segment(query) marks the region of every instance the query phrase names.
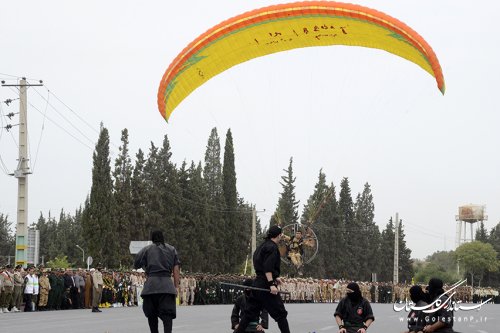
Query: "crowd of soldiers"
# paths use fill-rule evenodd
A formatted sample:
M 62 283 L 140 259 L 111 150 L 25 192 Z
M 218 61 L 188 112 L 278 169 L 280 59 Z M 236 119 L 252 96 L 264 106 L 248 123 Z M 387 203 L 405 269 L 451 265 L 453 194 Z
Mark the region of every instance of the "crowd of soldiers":
M 47 269 L 40 266 L 31 273 L 38 278 L 34 288 L 27 291 L 26 280 L 29 271 L 18 266 L 14 269 L 8 266 L 0 269 L 0 313 L 13 312 L 30 309 L 24 305 L 28 301 L 27 294 L 36 292 L 36 296 L 29 301 L 34 305 L 32 310 L 90 309 L 92 302 L 92 270 L 78 269 Z M 243 293 L 243 289 L 222 283 L 240 284 L 249 276 L 230 274 L 182 274 L 177 301 L 179 305 L 233 304 L 236 298 Z M 285 278 L 279 288 L 289 293 L 282 295 L 284 302 L 291 303 L 336 303 L 346 294 L 347 280 L 301 278 Z M 141 304 L 140 293 L 145 280 L 145 272 L 132 270 L 125 272 L 103 270 L 103 291 L 100 308 L 136 306 Z M 381 282 L 358 282 L 363 297 L 373 303 L 387 303 L 404 302 L 410 299 L 409 294 L 410 284 L 396 284 Z M 489 298 L 496 303 L 500 303 L 499 291 L 492 288 L 474 288 L 467 286 L 460 286 L 455 289 L 454 300 L 465 302 L 481 302 Z M 450 287 L 445 285 L 445 290 Z
M 179 305 L 227 304 L 232 304 L 237 297 L 242 293 L 242 290 L 230 284 L 241 284 L 249 276 L 222 274 L 217 275 L 205 274 L 195 274 L 182 277 L 179 294 Z M 282 295 L 284 301 L 290 303 L 335 303 L 345 296 L 348 280 L 300 278 L 288 278 L 284 277 L 279 290 L 289 292 Z M 358 282 L 363 297 L 373 303 L 388 303 L 405 302 L 410 300 L 409 290 L 412 284 L 396 284 L 381 282 Z M 454 300 L 464 302 L 480 302 L 490 298 L 495 303 L 500 303 L 499 291 L 492 288 L 473 288 L 469 286 L 460 286 L 454 289 Z M 451 286 L 445 285 L 444 289 L 448 290 Z
M 22 310 L 27 311 L 39 311 L 73 309 L 91 309 L 92 303 L 93 274 L 95 269 L 86 270 L 82 269 L 48 269 L 41 267 L 36 268 L 32 267 L 25 269 L 19 265 L 14 268 L 9 265 L 0 268 L 0 313 L 18 312 Z M 144 273 L 135 271 L 128 272 L 108 271 L 102 271 L 103 288 L 100 307 L 102 308 L 128 306 L 137 306 L 140 302 L 139 294 L 145 279 Z

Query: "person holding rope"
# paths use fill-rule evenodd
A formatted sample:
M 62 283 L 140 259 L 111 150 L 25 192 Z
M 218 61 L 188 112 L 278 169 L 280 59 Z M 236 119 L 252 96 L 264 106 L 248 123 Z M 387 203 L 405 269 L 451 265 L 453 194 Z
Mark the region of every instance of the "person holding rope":
M 253 255 L 253 263 L 256 275 L 253 285 L 255 287 L 270 290 L 268 291 L 253 290 L 251 294 L 238 327 L 235 331 L 237 333 L 243 333 L 251 321 L 258 317 L 262 309 L 267 310 L 269 314 L 277 323 L 281 333 L 290 333 L 289 325 L 287 319 L 287 313 L 277 287 L 281 282 L 279 278 L 280 272 L 280 254 L 278 246 L 282 236 L 282 229 L 277 225 L 270 227 L 264 241 L 256 250 Z

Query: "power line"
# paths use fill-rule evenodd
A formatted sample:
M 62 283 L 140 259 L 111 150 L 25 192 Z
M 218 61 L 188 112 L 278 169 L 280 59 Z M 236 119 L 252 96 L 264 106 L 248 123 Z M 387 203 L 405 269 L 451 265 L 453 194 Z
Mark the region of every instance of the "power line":
M 35 156 L 35 159 L 33 163 L 32 169 L 33 173 L 35 171 L 35 167 L 37 160 L 40 146 L 44 129 L 45 122 L 47 110 L 48 108 L 50 95 L 48 93 L 47 98 L 47 102 L 45 108 L 44 113 L 41 130 L 40 135 L 38 142 L 37 148 Z
M 96 143 L 91 139 L 89 138 L 76 126 L 67 118 L 57 109 L 43 96 L 35 89 L 34 90 L 40 97 L 46 101 L 48 105 L 50 105 L 53 110 L 57 113 L 72 127 L 78 132 L 86 139 L 91 143 Z
M 57 101 L 58 101 L 72 113 L 82 122 L 89 128 L 97 134 L 99 135 L 100 134 L 100 130 L 99 130 L 94 127 L 82 117 L 73 109 L 70 107 L 50 90 L 45 86 L 44 86 L 47 90 L 48 94 L 52 95 Z M 38 95 L 39 94 L 42 99 L 46 100 L 53 109 L 60 114 L 61 114 L 54 106 L 45 99 L 43 95 L 42 95 L 35 89 Z M 118 149 L 120 147 L 114 143 L 110 138 L 109 142 L 114 148 Z M 95 142 L 87 137 L 82 133 L 90 142 L 95 143 Z M 76 127 L 63 116 L 75 129 Z M 77 132 L 78 130 L 81 134 L 81 131 L 77 129 Z
M 46 118 L 55 125 L 73 138 L 84 146 L 90 149 L 91 150 L 93 150 L 93 148 L 85 143 L 83 142 L 79 139 L 64 128 L 56 122 L 50 118 L 51 117 L 45 115 Z M 43 115 L 43 113 L 36 107 L 30 103 L 28 104 L 41 114 Z
M 95 133 L 100 134 L 100 131 L 96 129 L 91 125 L 83 118 L 80 116 L 71 108 L 59 98 L 50 90 L 45 86 L 45 87 L 47 90 L 48 94 L 52 95 L 55 98 L 69 110 L 79 119 L 84 123 L 91 129 L 95 132 Z
M 4 123 L 3 119 L 4 115 L 2 106 L 0 101 L 0 142 L 3 135 L 4 127 Z M 0 151 L 0 164 L 2 168 L 2 170 L 7 176 L 9 173 L 8 169 L 7 167 L 3 160 L 1 153 Z

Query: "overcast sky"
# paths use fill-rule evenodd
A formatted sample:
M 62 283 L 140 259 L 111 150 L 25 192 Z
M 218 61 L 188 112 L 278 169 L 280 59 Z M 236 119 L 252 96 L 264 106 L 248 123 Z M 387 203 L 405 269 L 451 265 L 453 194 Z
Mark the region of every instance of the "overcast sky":
M 0 78 L 10 83 L 25 75 L 32 84 L 42 78 L 46 87 L 28 89 L 28 119 L 32 174 L 29 178 L 29 223 L 35 222 L 41 212 L 58 216 L 61 209 L 73 213 L 89 193 L 91 184 L 92 155 L 101 121 L 110 131 L 113 164 L 117 153 L 122 129 L 128 128 L 132 158 L 140 147 L 147 152 L 151 141 L 160 147 L 164 135 L 168 133 L 175 163 L 203 160 L 210 129 L 217 127 L 223 147 L 226 130 L 231 127 L 234 141 L 239 194 L 263 212 L 258 214 L 265 225 L 274 210 L 281 190 L 280 177 L 293 155 L 297 198 L 303 205 L 312 192 L 321 168 L 338 189 L 342 178 L 349 177 L 353 197 L 369 182 L 374 196 L 376 222 L 382 230 L 389 218 L 398 212 L 406 227 L 407 243 L 416 258 L 422 258 L 438 250 L 454 250 L 458 207 L 470 203 L 486 205 L 488 230 L 500 221 L 500 127 L 498 93 L 500 81 L 497 15 L 500 6 L 491 1 L 466 2 L 453 0 L 361 1 L 356 3 L 382 11 L 406 23 L 424 37 L 435 51 L 443 69 L 447 90 L 443 97 L 437 88 L 434 78 L 414 64 L 387 52 L 357 47 L 318 47 L 289 51 L 249 61 L 220 74 L 196 90 L 177 107 L 167 125 L 158 112 L 156 98 L 159 82 L 168 65 L 187 44 L 211 27 L 228 18 L 252 9 L 283 2 L 230 0 L 218 1 L 25 1 L 5 1 L 0 12 Z M 18 132 L 15 126 L 9 133 L 0 129 L 0 156 L 5 166 L 0 169 L 0 212 L 16 221 L 17 179 L 5 174 L 16 169 Z M 17 98 L 17 90 L 0 87 L 0 99 Z M 0 113 L 18 112 L 19 104 L 15 100 L 10 106 L 2 103 Z M 17 123 L 2 116 L 1 125 Z

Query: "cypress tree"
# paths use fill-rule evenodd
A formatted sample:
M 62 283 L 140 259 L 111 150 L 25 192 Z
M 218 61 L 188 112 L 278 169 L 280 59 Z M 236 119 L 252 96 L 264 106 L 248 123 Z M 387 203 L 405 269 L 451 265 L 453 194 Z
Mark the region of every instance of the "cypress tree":
M 219 272 L 228 271 L 229 267 L 227 256 L 230 254 L 224 252 L 227 230 L 224 219 L 225 205 L 222 188 L 223 184 L 222 179 L 222 172 L 220 142 L 216 127 L 211 130 L 206 149 L 203 174 L 205 183 L 209 209 L 208 216 L 208 220 L 210 224 L 209 234 L 215 241 L 214 248 L 208 250 L 207 255 L 212 261 L 212 271 Z
M 184 161 L 179 172 L 179 181 L 183 199 L 181 210 L 181 215 L 183 219 L 183 224 L 184 232 L 183 237 L 185 241 L 179 245 L 178 251 L 181 256 L 183 269 L 184 271 L 193 272 L 199 272 L 203 271 L 203 257 L 202 248 L 205 241 L 206 243 L 204 226 L 206 215 L 204 200 L 203 184 L 201 176 L 201 169 L 197 168 L 193 161 L 188 169 L 186 169 L 186 164 Z
M 228 128 L 224 149 L 224 154 L 222 174 L 222 190 L 225 202 L 226 213 L 224 214 L 225 226 L 227 230 L 226 239 L 224 243 L 224 247 L 225 253 L 228 253 L 227 262 L 229 271 L 236 272 L 239 265 L 243 262 L 247 245 L 245 241 L 249 237 L 241 232 L 245 229 L 244 220 L 241 220 L 238 212 L 238 198 L 236 186 L 236 180 L 235 161 L 233 141 L 231 130 Z
M 299 201 L 296 200 L 295 191 L 295 181 L 296 179 L 293 175 L 293 157 L 290 157 L 288 168 L 283 170 L 286 174 L 281 177 L 282 181 L 280 184 L 283 190 L 280 194 L 280 196 L 276 210 L 270 222 L 270 226 L 274 225 L 274 223 L 279 224 L 283 227 L 287 225 L 292 224 L 298 223 L 299 218 L 298 215 L 298 209 Z
M 150 240 L 152 230 L 160 230 L 163 219 L 162 214 L 163 210 L 162 185 L 163 180 L 159 168 L 160 166 L 158 153 L 158 149 L 152 141 L 149 152 L 144 168 L 145 196 L 144 230 L 147 240 Z
M 113 225 L 113 212 L 114 208 L 113 199 L 113 186 L 111 176 L 111 171 L 109 153 L 109 134 L 107 129 L 101 123 L 101 129 L 98 141 L 93 156 L 92 183 L 89 200 L 86 213 L 82 222 L 85 239 L 89 248 L 89 254 L 95 258 L 97 263 L 101 263 L 106 266 L 111 267 L 115 267 L 117 263 L 115 256 L 117 247 L 117 238 L 115 232 L 116 228 Z
M 329 241 L 328 237 L 330 236 L 327 219 L 320 206 L 325 198 L 328 194 L 328 187 L 326 184 L 326 175 L 320 170 L 318 178 L 313 194 L 308 198 L 307 202 L 304 206 L 303 212 L 301 218 L 301 224 L 305 226 L 313 228 L 316 235 L 318 243 L 322 245 L 318 249 L 317 255 L 313 262 L 309 265 L 305 266 L 304 273 L 307 276 L 322 277 L 326 276 L 327 266 L 331 258 L 329 258 L 327 253 L 328 251 Z M 307 250 L 306 245 L 304 245 L 304 251 Z
M 131 191 L 133 212 L 130 229 L 129 239 L 136 241 L 142 240 L 143 241 L 148 240 L 148 232 L 145 223 L 145 213 L 147 197 L 147 185 L 144 174 L 145 160 L 143 151 L 139 149 L 136 155 L 136 159 L 131 181 Z
M 46 230 L 47 238 L 46 238 L 48 251 L 47 253 L 47 257 L 44 257 L 44 261 L 51 260 L 61 255 L 65 255 L 61 250 L 59 246 L 59 233 L 58 224 L 54 217 L 52 217 L 50 211 L 46 220 L 47 226 Z M 88 198 L 86 202 L 88 203 Z
M 117 236 L 119 248 L 121 251 L 115 254 L 119 261 L 119 265 L 130 266 L 132 263 L 132 257 L 128 252 L 129 245 L 131 240 L 130 228 L 132 227 L 133 210 L 132 197 L 132 173 L 133 169 L 129 153 L 128 129 L 122 129 L 121 144 L 119 148 L 120 153 L 115 160 L 115 165 L 113 173 L 114 181 L 114 200 L 116 207 L 114 218 L 114 224 L 117 228 L 115 232 Z
M 177 172 L 178 176 L 178 186 L 182 200 L 178 200 L 179 210 L 175 219 L 177 224 L 175 227 L 175 246 L 179 254 L 182 254 L 183 270 L 193 272 L 193 259 L 197 254 L 199 247 L 197 243 L 193 243 L 194 235 L 196 232 L 194 222 L 194 217 L 192 213 L 192 203 L 190 197 L 189 178 L 190 176 L 186 161 L 184 160 L 180 168 Z
M 411 258 L 411 250 L 406 245 L 404 226 L 402 220 L 400 220 L 399 229 L 399 278 L 399 283 L 411 283 L 411 280 L 414 275 L 413 262 Z
M 394 240 L 395 226 L 391 217 L 385 229 L 382 233 L 379 254 L 380 252 L 380 268 L 378 276 L 378 281 L 393 281 L 394 253 Z M 399 240 L 398 238 L 399 246 L 399 281 L 409 283 L 414 274 L 413 269 L 413 262 L 411 259 L 411 250 L 406 245 L 404 227 L 401 219 L 399 225 Z
M 171 155 L 172 157 L 170 143 L 166 134 L 164 137 L 163 143 L 158 155 L 158 165 L 157 170 L 159 173 L 159 182 L 161 197 L 161 201 L 162 203 L 160 212 L 161 218 L 160 228 L 164 231 L 165 235 L 166 241 L 174 246 L 179 247 L 181 242 L 184 242 L 183 235 L 183 219 L 180 215 L 182 194 L 179 185 L 179 178 L 178 171 L 175 164 L 171 160 Z
M 394 226 L 393 221 L 391 216 L 385 228 L 382 232 L 381 237 L 380 249 L 379 251 L 380 257 L 379 261 L 380 263 L 378 275 L 377 277 L 378 281 L 384 281 L 388 282 L 393 280 L 394 253 Z
M 320 249 L 323 249 L 325 261 L 325 278 L 334 277 L 342 277 L 348 263 L 348 257 L 345 250 L 346 246 L 346 242 L 344 232 L 338 210 L 338 202 L 336 196 L 336 191 L 332 182 L 327 191 L 329 196 L 321 213 L 318 222 L 322 222 L 325 226 L 325 240 L 319 244 Z
M 190 197 L 192 205 L 190 209 L 193 213 L 193 223 L 196 229 L 195 238 L 191 241 L 199 245 L 199 255 L 193 258 L 193 271 L 210 272 L 213 270 L 214 261 L 209 254 L 211 253 L 216 243 L 215 237 L 216 233 L 212 230 L 213 228 L 209 220 L 210 214 L 210 207 L 208 203 L 207 193 L 205 187 L 205 183 L 203 177 L 203 168 L 201 162 L 195 168 L 193 163 L 190 168 L 189 172 L 190 176 L 189 186 L 190 190 Z
M 368 281 L 371 279 L 371 273 L 376 272 L 378 265 L 377 261 L 379 257 L 378 252 L 380 244 L 380 232 L 378 227 L 374 221 L 374 208 L 373 197 L 369 183 L 365 183 L 362 194 L 358 194 L 355 206 L 355 215 L 356 225 L 360 227 L 359 239 L 365 250 L 365 254 L 359 258 L 359 280 Z
M 488 241 L 488 233 L 484 225 L 484 222 L 482 221 L 481 220 L 479 228 L 476 230 L 475 239 L 476 241 L 480 241 L 484 243 L 487 243 Z
M 345 247 L 345 252 L 349 257 L 349 261 L 345 267 L 344 277 L 353 280 L 359 280 L 359 266 L 360 258 L 363 252 L 362 246 L 359 242 L 361 237 L 361 232 L 360 227 L 356 222 L 354 212 L 354 205 L 351 194 L 351 191 L 348 179 L 345 176 L 341 182 L 341 188 L 339 196 L 339 203 L 338 208 L 341 227 L 344 229 Z
M 48 255 L 49 253 L 50 235 L 51 235 L 49 230 L 47 221 L 44 217 L 42 212 L 40 212 L 40 216 L 35 224 L 35 228 L 39 231 L 39 256 L 44 258 L 44 262 L 50 260 Z

